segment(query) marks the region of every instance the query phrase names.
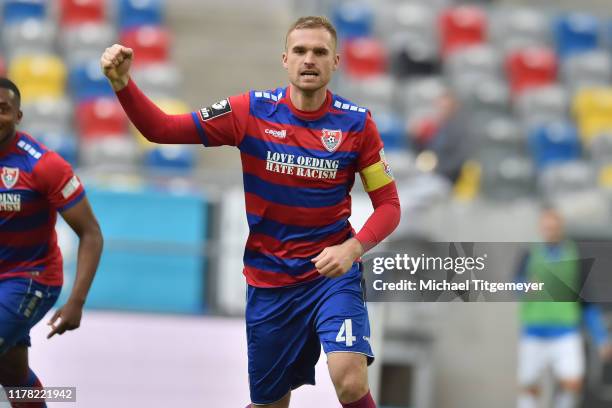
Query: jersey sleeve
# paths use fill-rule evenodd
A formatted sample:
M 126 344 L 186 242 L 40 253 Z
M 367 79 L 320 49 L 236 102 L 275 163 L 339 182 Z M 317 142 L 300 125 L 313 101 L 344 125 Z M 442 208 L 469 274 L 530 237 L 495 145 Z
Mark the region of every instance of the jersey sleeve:
M 34 168 L 35 179 L 39 189 L 46 197 L 52 206 L 61 212 L 70 208 L 79 202 L 85 195 L 84 188 L 80 180 L 74 173 L 70 165 L 56 152 L 48 151 L 40 160 Z
M 383 187 L 393 182 L 393 177 L 390 166 L 386 160 L 381 138 L 374 121 L 371 117 L 371 115 L 368 111 L 361 142 L 357 166 L 359 172 L 366 192 L 371 192 Z
M 233 146 L 238 146 L 241 142 L 244 136 L 246 129 L 249 112 L 249 93 L 245 93 L 240 95 L 229 97 L 191 114 L 192 115 L 205 146 L 220 146 L 224 145 Z

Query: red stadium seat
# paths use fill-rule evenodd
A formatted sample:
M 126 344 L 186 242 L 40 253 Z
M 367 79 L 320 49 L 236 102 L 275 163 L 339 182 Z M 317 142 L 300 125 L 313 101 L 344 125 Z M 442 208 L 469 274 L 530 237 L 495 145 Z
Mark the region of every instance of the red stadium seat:
M 62 26 L 78 25 L 85 23 L 102 23 L 105 19 L 105 0 L 61 0 L 60 7 L 60 22 Z
M 448 8 L 440 15 L 439 26 L 442 56 L 446 56 L 455 50 L 482 43 L 486 41 L 487 22 L 487 18 L 485 13 L 480 7 L 466 5 Z
M 124 135 L 128 129 L 128 119 L 118 101 L 114 98 L 98 98 L 80 103 L 77 108 L 76 117 L 76 125 L 79 136 L 86 139 L 94 138 L 107 137 L 115 135 Z
M 552 49 L 537 47 L 532 47 L 518 50 L 512 53 L 507 57 L 506 66 L 509 81 L 513 95 L 518 94 L 525 90 L 553 84 L 557 78 L 557 69 L 558 63 L 556 55 Z
M 378 40 L 373 38 L 364 37 L 348 40 L 344 43 L 343 52 L 343 64 L 347 74 L 354 78 L 364 78 L 379 75 L 386 71 L 387 63 L 387 54 L 383 44 Z
M 153 26 L 143 26 L 138 28 L 127 30 L 121 33 L 120 40 L 122 44 L 133 49 L 137 57 L 133 62 L 138 65 L 143 65 L 155 63 L 166 63 L 169 59 L 169 52 L 171 39 L 168 30 L 161 27 Z

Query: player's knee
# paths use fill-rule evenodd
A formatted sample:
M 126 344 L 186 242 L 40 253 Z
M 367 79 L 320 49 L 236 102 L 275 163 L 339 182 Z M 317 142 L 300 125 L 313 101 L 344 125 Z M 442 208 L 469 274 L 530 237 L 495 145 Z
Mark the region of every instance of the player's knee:
M 564 380 L 560 381 L 560 386 L 562 390 L 578 394 L 582 391 L 583 382 L 582 379 L 571 379 L 569 380 Z
M 522 392 L 526 394 L 530 395 L 534 397 L 539 397 L 541 390 L 539 386 L 537 385 L 531 385 L 529 386 L 525 386 L 522 388 Z
M 360 373 L 350 372 L 338 377 L 334 383 L 339 400 L 344 403 L 349 403 L 357 400 L 363 397 L 369 390 L 366 377 Z

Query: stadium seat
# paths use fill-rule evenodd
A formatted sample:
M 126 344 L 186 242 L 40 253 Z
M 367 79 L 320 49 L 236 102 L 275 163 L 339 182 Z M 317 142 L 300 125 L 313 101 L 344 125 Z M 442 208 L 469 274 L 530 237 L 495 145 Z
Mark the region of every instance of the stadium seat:
M 125 134 L 128 128 L 128 119 L 116 98 L 98 98 L 79 103 L 76 110 L 76 128 L 80 138 L 102 138 L 111 135 Z
M 145 153 L 144 160 L 144 164 L 151 169 L 156 170 L 172 170 L 176 171 L 187 172 L 195 168 L 196 160 L 196 155 L 194 150 L 192 147 L 179 145 L 165 145 L 161 146 L 156 146 Z
M 571 55 L 561 62 L 561 75 L 564 82 L 571 88 L 573 92 L 581 88 L 601 86 L 605 86 L 611 83 L 612 77 L 612 59 L 608 51 L 599 50 L 586 51 L 582 53 Z
M 157 26 L 163 25 L 165 12 L 164 11 L 164 0 L 119 0 L 118 5 L 119 27 L 121 31 L 137 27 L 150 25 Z
M 590 158 L 598 165 L 612 165 L 612 131 L 605 133 L 595 136 L 587 146 L 589 153 Z
M 168 63 L 170 54 L 170 34 L 168 30 L 162 27 L 150 26 L 144 26 L 121 32 L 120 37 L 120 42 L 127 47 L 132 48 L 138 57 L 134 61 L 134 66 L 148 65 L 154 63 Z
M 23 56 L 17 57 L 11 61 L 9 68 L 9 77 L 19 86 L 24 103 L 40 98 L 59 98 L 64 95 L 66 87 L 66 67 L 60 58 L 52 55 L 28 56 Z
M 479 141 L 479 146 L 483 155 L 494 155 L 505 156 L 511 153 L 515 155 L 523 155 L 526 151 L 526 139 L 521 126 L 511 115 L 498 115 L 494 116 L 490 116 L 478 126 L 474 127 L 477 131 L 477 137 Z
M 139 87 L 146 94 L 153 98 L 163 98 L 174 97 L 180 86 L 181 80 L 181 76 L 177 66 L 171 64 L 154 64 L 137 67 L 133 70 L 132 76 Z
M 332 19 L 337 30 L 338 35 L 341 41 L 359 37 L 367 37 L 371 36 L 373 32 L 374 12 L 372 6 L 366 2 L 362 1 L 348 1 L 344 2 L 340 2 L 333 8 L 332 15 Z
M 595 170 L 591 164 L 582 160 L 574 160 L 576 161 L 564 162 L 546 167 L 541 173 L 538 179 L 539 188 L 544 197 L 553 197 L 568 193 L 573 193 L 590 190 L 596 186 L 596 177 Z
M 561 59 L 568 57 L 574 54 L 596 49 L 599 44 L 599 33 L 601 29 L 598 17 L 596 16 L 584 13 L 570 13 L 557 18 L 554 25 L 554 32 L 557 52 Z
M 7 56 L 9 60 L 21 55 L 47 55 L 55 53 L 56 28 L 51 22 L 37 19 L 30 18 L 14 24 L 6 25 L 2 28 L 2 38 Z
M 380 112 L 373 115 L 376 122 L 379 133 L 384 144 L 385 151 L 388 152 L 405 149 L 408 147 L 407 140 L 406 126 L 401 116 L 396 115 L 390 112 Z
M 114 27 L 108 24 L 87 23 L 77 25 L 65 28 L 62 32 L 60 37 L 61 43 L 60 43 L 63 54 L 67 60 L 69 65 L 75 65 L 82 64 L 88 61 L 99 59 L 101 52 L 107 47 L 116 41 L 116 33 Z
M 406 32 L 403 32 L 393 35 L 389 43 L 390 65 L 390 71 L 396 78 L 403 79 L 417 75 L 433 75 L 439 73 L 440 69 L 440 63 L 438 55 L 437 44 L 432 40 L 428 41 L 422 38 L 417 34 Z
M 502 77 L 502 58 L 498 51 L 491 46 L 485 45 L 475 45 L 458 50 L 448 57 L 445 63 L 444 70 L 446 75 L 451 78 L 459 76 L 468 73 L 475 76 L 488 77 Z
M 408 122 L 417 117 L 430 116 L 435 109 L 435 102 L 448 91 L 445 81 L 440 77 L 433 76 L 425 79 L 412 80 L 398 87 L 398 108 L 406 115 Z
M 47 10 L 46 7 L 48 2 L 45 0 L 4 0 L 3 5 L 3 25 L 19 23 L 32 18 L 41 20 L 45 19 Z
M 76 64 L 70 67 L 69 81 L 72 94 L 78 102 L 89 99 L 108 96 L 114 96 L 114 93 L 107 80 L 101 71 L 98 59 L 93 59 L 86 62 Z
M 40 132 L 32 135 L 38 140 L 50 149 L 56 152 L 72 165 L 73 167 L 78 165 L 78 144 L 77 139 L 73 134 L 58 132 Z
M 462 48 L 472 45 L 480 44 L 486 41 L 487 29 L 487 18 L 485 12 L 479 7 L 467 5 L 450 7 L 440 14 L 439 26 L 441 47 L 441 52 L 443 56 L 448 56 L 450 53 Z
M 487 116 L 490 115 L 505 114 L 509 112 L 510 108 L 510 93 L 507 82 L 498 78 L 493 78 L 481 77 L 480 81 L 476 81 L 476 77 L 471 76 L 464 81 L 459 76 L 459 82 L 452 87 L 460 101 L 472 112 Z
M 572 109 L 574 115 L 579 129 L 581 139 L 587 143 L 594 137 L 600 134 L 608 132 L 612 130 L 612 88 L 587 88 L 579 90 L 574 98 Z
M 103 23 L 106 17 L 105 0 L 61 0 L 60 5 L 60 15 L 59 19 L 60 25 L 64 27 L 78 25 L 86 23 Z
M 81 140 L 79 144 L 79 154 L 80 164 L 84 166 L 98 166 L 109 167 L 116 171 L 118 167 L 128 166 L 130 168 L 137 164 L 140 158 L 140 151 L 134 140 L 125 134 L 112 134 L 86 140 Z
M 508 55 L 506 62 L 506 68 L 512 92 L 515 95 L 519 94 L 525 90 L 540 87 L 554 83 L 557 77 L 557 59 L 552 49 L 535 47 L 518 50 Z
M 388 75 L 378 75 L 380 76 L 371 77 L 366 80 L 362 80 L 353 78 L 339 78 L 337 86 L 339 94 L 358 105 L 367 108 L 374 113 L 387 111 L 392 105 L 394 101 L 394 92 L 396 83 L 392 77 Z
M 484 196 L 496 200 L 512 200 L 532 196 L 535 189 L 535 172 L 532 161 L 527 157 L 516 155 L 508 155 L 498 159 L 481 161 L 482 175 L 482 192 Z
M 499 6 L 494 9 L 491 19 L 490 30 L 489 29 L 491 42 L 497 49 L 505 54 L 521 48 L 549 46 L 552 40 L 551 24 L 546 13 L 535 8 L 527 8 L 505 7 Z
M 43 98 L 28 102 L 22 104 L 23 118 L 20 124 L 20 128 L 32 133 L 33 135 L 50 132 L 60 133 L 69 131 L 73 125 L 73 116 L 74 108 L 70 98 L 64 95 L 61 99 L 51 98 Z
M 549 165 L 567 161 L 577 160 L 581 154 L 581 149 L 576 127 L 572 123 L 559 121 L 536 126 L 529 131 L 529 147 L 536 166 L 540 170 Z
M 343 51 L 344 68 L 347 75 L 354 78 L 365 78 L 379 75 L 385 73 L 387 66 L 387 54 L 384 45 L 376 39 L 364 37 L 362 38 L 355 38 L 344 42 Z
M 569 98 L 568 91 L 559 84 L 526 90 L 515 99 L 515 110 L 519 117 L 528 127 L 539 124 L 566 119 L 569 112 Z

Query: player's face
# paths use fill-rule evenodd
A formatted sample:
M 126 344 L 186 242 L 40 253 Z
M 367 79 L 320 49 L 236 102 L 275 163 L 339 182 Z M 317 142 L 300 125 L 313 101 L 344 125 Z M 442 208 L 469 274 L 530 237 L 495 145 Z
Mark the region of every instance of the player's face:
M 547 211 L 541 215 L 540 223 L 540 227 L 544 241 L 553 243 L 560 242 L 563 238 L 563 223 L 560 215 L 553 211 Z
M 337 69 L 339 62 L 339 56 L 336 51 L 332 35 L 325 28 L 316 28 L 312 29 L 297 29 L 292 31 L 287 38 L 287 50 L 283 54 L 283 66 L 288 72 L 289 80 L 294 86 L 303 91 L 308 92 L 313 92 L 326 87 L 330 80 L 333 72 Z
M 14 135 L 16 129 L 16 125 L 21 121 L 22 114 L 12 91 L 0 87 L 0 145 L 4 143 Z

